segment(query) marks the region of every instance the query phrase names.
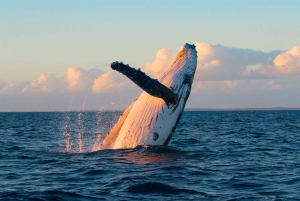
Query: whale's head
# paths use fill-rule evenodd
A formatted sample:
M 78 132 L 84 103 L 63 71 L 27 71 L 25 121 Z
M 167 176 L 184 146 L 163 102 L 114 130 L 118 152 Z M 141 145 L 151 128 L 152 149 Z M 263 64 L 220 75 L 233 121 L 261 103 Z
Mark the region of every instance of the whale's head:
M 168 110 L 167 114 L 173 118 L 168 117 L 169 122 L 164 122 L 170 126 L 171 130 L 170 128 L 169 132 L 165 131 L 164 133 L 168 135 L 166 139 L 163 143 L 164 145 L 168 145 L 177 126 L 179 122 L 180 118 L 182 114 L 191 91 L 192 84 L 193 82 L 197 64 L 197 53 L 195 47 L 195 45 L 185 44 L 174 59 L 170 66 L 165 69 L 160 75 L 158 79 L 161 83 L 171 90 L 175 94 L 176 100 L 172 103 L 167 102 L 167 110 Z
M 174 59 L 169 67 L 168 67 L 159 75 L 158 80 L 167 87 L 171 89 L 174 93 L 179 94 L 181 89 L 184 87 L 182 86 L 188 87 L 190 90 L 193 82 L 196 69 L 197 61 L 197 52 L 195 48 L 195 45 L 193 45 L 186 43 L 180 50 L 176 57 Z

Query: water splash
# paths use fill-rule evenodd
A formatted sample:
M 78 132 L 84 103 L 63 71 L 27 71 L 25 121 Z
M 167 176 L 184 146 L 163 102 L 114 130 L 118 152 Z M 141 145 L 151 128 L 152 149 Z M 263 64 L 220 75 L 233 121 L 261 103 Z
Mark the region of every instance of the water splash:
M 83 102 L 81 109 L 81 113 L 80 111 L 76 116 L 76 112 L 67 112 L 65 113 L 66 117 L 65 123 L 63 131 L 63 136 L 65 144 L 64 152 L 68 152 L 80 152 L 78 153 L 84 152 L 84 146 L 85 136 L 83 135 L 85 131 L 84 120 L 84 112 L 86 103 L 88 96 L 86 95 Z M 71 109 L 74 101 L 74 94 L 72 98 L 69 102 L 70 106 Z M 74 135 L 76 132 L 77 136 L 75 137 Z
M 69 126 L 68 122 L 70 122 L 70 118 L 67 114 L 66 118 L 66 122 L 63 132 L 64 140 L 65 144 L 65 148 L 64 151 L 66 152 L 70 152 L 72 148 L 73 143 L 71 135 L 69 131 Z
M 77 135 L 77 142 L 78 150 L 80 153 L 83 152 L 83 142 L 84 144 L 83 139 L 84 141 L 82 133 L 84 132 L 84 124 L 82 122 L 82 118 L 83 114 L 81 111 L 78 115 L 78 121 L 77 126 L 75 123 L 76 129 L 77 130 L 79 130 L 79 133 Z M 84 110 L 86 99 L 87 98 L 85 98 L 82 108 L 82 110 Z
M 62 134 L 63 139 L 64 143 L 64 152 L 79 153 L 85 152 L 86 146 L 86 141 L 89 139 L 86 139 L 86 125 L 85 127 L 86 122 L 86 118 L 84 112 L 65 112 L 65 117 L 64 128 Z
M 122 112 L 116 111 L 107 111 L 103 110 L 92 112 L 84 111 L 84 106 L 82 111 L 74 112 L 65 112 L 65 117 L 63 122 L 62 133 L 62 139 L 60 142 L 63 152 L 74 153 L 85 153 L 89 152 L 98 151 L 98 149 L 103 140 L 106 135 L 114 125 L 118 119 Z
M 103 110 L 102 109 L 96 113 L 96 119 L 97 117 L 96 125 L 96 129 L 97 137 L 93 146 L 92 152 L 93 151 L 97 151 L 97 149 L 100 145 L 103 140 L 102 136 L 103 136 L 101 132 L 101 123 L 103 114 Z
M 78 142 L 79 151 L 80 153 L 83 152 L 82 146 L 83 148 L 82 134 L 80 133 L 79 132 L 77 136 L 78 140 L 77 142 Z

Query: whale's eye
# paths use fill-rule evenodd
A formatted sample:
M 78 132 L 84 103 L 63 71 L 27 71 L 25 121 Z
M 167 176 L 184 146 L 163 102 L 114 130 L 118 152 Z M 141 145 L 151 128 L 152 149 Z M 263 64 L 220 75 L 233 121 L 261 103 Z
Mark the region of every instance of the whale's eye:
M 159 138 L 159 134 L 155 132 L 153 135 L 153 140 L 155 141 Z

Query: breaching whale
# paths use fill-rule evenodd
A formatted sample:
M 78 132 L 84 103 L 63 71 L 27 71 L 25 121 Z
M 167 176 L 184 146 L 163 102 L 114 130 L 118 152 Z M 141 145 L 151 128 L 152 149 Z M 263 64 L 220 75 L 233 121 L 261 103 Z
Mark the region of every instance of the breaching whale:
M 148 76 L 139 69 L 137 70 L 120 62 L 114 62 L 111 64 L 111 68 L 125 75 L 145 91 L 128 107 L 120 117 L 118 121 L 107 135 L 100 146 L 95 150 L 110 149 L 133 148 L 139 145 L 168 145 L 180 119 L 191 90 L 197 63 L 197 53 L 195 49 L 195 45 L 185 44 L 181 49 L 169 67 L 168 67 L 155 79 L 153 79 Z

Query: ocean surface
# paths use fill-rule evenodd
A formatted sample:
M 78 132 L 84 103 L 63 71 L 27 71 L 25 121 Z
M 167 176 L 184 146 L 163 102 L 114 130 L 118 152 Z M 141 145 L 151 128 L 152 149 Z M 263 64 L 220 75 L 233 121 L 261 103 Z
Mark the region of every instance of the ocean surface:
M 34 113 L 0 113 L 0 200 L 173 200 L 300 200 L 300 111 L 185 111 L 169 146 L 139 147 L 133 149 L 90 151 L 99 145 L 107 133 L 117 120 L 121 112 L 99 111 L 101 112 L 56 112 Z

